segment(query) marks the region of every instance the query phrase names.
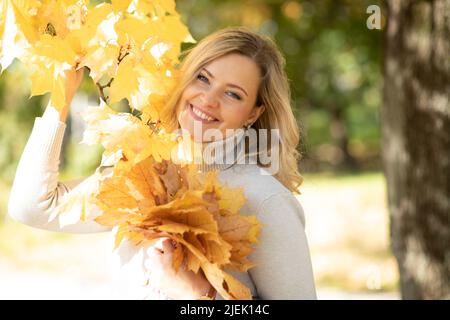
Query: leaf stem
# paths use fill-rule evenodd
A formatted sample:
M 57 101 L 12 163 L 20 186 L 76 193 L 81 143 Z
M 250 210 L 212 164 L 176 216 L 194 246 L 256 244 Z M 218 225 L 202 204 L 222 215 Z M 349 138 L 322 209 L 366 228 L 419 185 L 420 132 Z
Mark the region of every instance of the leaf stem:
M 100 96 L 102 100 L 106 103 L 108 103 L 109 96 L 106 96 L 104 92 L 104 89 L 108 87 L 111 87 L 112 81 L 113 83 L 114 78 L 111 78 L 107 84 L 103 85 L 101 85 L 98 81 L 96 84 L 97 88 L 98 86 Z M 126 51 L 122 57 L 122 52 L 124 48 L 125 47 L 121 46 L 118 58 L 117 59 L 118 62 L 117 65 L 121 65 L 120 64 L 125 57 L 131 52 L 127 51 Z M 130 48 L 128 45 L 126 49 L 128 49 Z

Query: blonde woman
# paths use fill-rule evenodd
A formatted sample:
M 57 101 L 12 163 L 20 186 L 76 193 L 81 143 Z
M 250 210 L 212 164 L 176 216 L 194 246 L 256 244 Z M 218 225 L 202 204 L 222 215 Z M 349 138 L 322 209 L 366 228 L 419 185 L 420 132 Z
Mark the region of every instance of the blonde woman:
M 233 27 L 218 31 L 206 37 L 188 52 L 181 65 L 181 76 L 162 117 L 168 128 L 172 130 L 182 129 L 192 134 L 192 141 L 204 151 L 211 147 L 217 151 L 210 153 L 204 153 L 197 164 L 200 171 L 219 170 L 219 179 L 230 186 L 243 188 L 247 201 L 241 212 L 256 215 L 264 226 L 257 245 L 249 258 L 257 265 L 246 273 L 232 273 L 250 288 L 254 299 L 316 299 L 315 288 L 309 250 L 304 228 L 304 211 L 293 194 L 297 192 L 302 180 L 297 168 L 299 132 L 290 104 L 290 89 L 284 69 L 284 58 L 272 40 L 243 27 Z M 82 181 L 58 182 L 59 159 L 68 106 L 80 83 L 82 72 L 69 71 L 66 89 L 68 99 L 67 107 L 59 113 L 49 104 L 42 117 L 36 118 L 35 124 L 18 166 L 9 201 L 9 213 L 14 219 L 31 226 L 48 230 L 78 233 L 102 232 L 111 230 L 92 221 L 59 228 L 57 221 L 48 222 L 48 217 L 59 202 L 62 196 Z M 149 248 L 138 248 L 125 242 L 113 253 L 121 266 L 117 285 L 118 291 L 132 298 L 163 299 L 195 299 L 205 295 L 222 299 L 211 287 L 203 275 L 184 270 L 175 273 L 171 265 L 172 247 L 170 241 L 164 240 Z M 276 129 L 278 133 L 277 148 L 272 148 L 274 139 L 264 145 L 257 134 L 256 153 L 252 153 L 245 137 L 250 128 L 258 131 Z M 278 163 L 276 172 L 269 174 L 268 163 L 262 163 L 259 155 L 267 151 L 272 161 Z M 217 135 L 208 137 L 204 134 L 209 130 L 223 134 L 221 140 Z M 257 161 L 245 163 L 241 160 L 246 157 Z M 224 148 L 230 141 L 234 141 L 233 148 Z M 196 131 L 200 127 L 201 136 Z

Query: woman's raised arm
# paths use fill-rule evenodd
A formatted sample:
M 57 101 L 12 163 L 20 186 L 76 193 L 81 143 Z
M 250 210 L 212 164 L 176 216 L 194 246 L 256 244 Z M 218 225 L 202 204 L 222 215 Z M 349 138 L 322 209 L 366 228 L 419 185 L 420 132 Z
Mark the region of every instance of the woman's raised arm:
M 92 221 L 82 222 L 62 228 L 59 227 L 58 219 L 48 222 L 50 215 L 60 202 L 63 195 L 85 179 L 80 179 L 64 182 L 58 182 L 61 146 L 66 126 L 65 120 L 67 113 L 68 106 L 81 80 L 83 72 L 72 70 L 66 87 L 67 107 L 59 113 L 50 103 L 41 117 L 37 117 L 31 133 L 23 152 L 17 168 L 8 203 L 8 213 L 12 218 L 29 226 L 47 230 L 76 233 L 88 233 L 109 231 L 110 228 L 102 226 Z

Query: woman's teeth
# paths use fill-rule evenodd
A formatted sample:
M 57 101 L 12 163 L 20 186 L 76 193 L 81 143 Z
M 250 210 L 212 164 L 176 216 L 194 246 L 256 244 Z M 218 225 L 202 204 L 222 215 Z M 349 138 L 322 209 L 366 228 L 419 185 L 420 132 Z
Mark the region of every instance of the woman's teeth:
M 207 115 L 201 111 L 197 109 L 193 106 L 191 105 L 193 112 L 199 117 L 204 120 L 211 121 L 216 120 L 216 119 L 211 117 Z

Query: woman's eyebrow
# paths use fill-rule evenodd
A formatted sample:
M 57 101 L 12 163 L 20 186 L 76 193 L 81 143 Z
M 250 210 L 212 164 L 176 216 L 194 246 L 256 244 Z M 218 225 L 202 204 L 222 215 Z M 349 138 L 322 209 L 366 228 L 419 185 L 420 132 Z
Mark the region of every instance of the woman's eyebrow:
M 247 92 L 241 87 L 237 85 L 229 83 L 227 83 L 228 86 L 237 88 L 241 90 L 248 96 Z M 207 68 L 202 68 L 202 70 L 204 70 L 210 77 L 214 79 L 214 77 L 211 72 L 206 69 Z

